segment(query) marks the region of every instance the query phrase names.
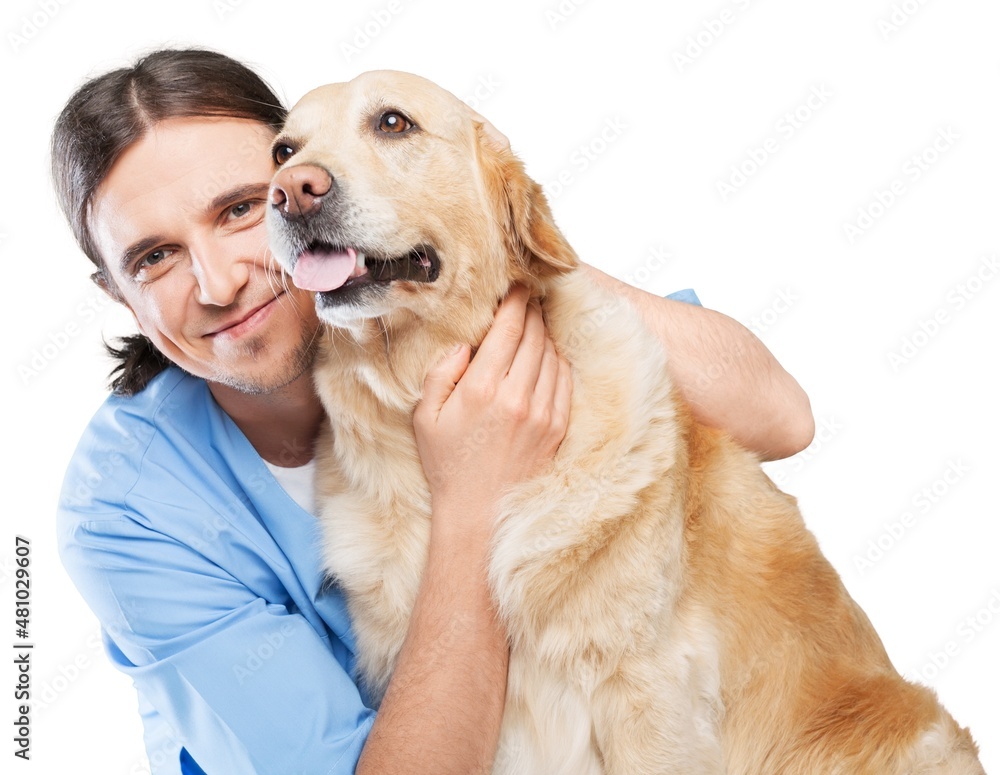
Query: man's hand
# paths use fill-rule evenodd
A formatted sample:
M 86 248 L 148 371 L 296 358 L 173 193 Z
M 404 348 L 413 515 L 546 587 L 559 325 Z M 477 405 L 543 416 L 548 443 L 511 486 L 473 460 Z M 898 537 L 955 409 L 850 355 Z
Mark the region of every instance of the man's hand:
M 414 414 L 414 428 L 420 456 L 432 492 L 433 514 L 461 514 L 488 517 L 484 524 L 470 525 L 467 517 L 462 518 L 465 528 L 491 532 L 493 507 L 509 486 L 540 473 L 552 458 L 566 432 L 572 386 L 569 363 L 558 354 L 545 328 L 538 302 L 529 301 L 527 289 L 517 285 L 499 307 L 493 324 L 470 363 L 470 348 L 465 344 L 433 367 L 426 380 L 423 397 Z
M 571 391 L 570 367 L 557 353 L 545 330 L 541 313 L 523 288 L 515 288 L 498 309 L 494 323 L 471 363 L 469 345 L 462 346 L 431 369 L 413 419 L 418 448 L 432 491 L 431 543 L 410 625 L 395 670 L 356 771 L 360 774 L 488 775 L 498 743 L 505 697 L 509 650 L 506 634 L 495 612 L 488 585 L 486 563 L 497 501 L 510 486 L 540 472 L 548 465 L 566 431 Z

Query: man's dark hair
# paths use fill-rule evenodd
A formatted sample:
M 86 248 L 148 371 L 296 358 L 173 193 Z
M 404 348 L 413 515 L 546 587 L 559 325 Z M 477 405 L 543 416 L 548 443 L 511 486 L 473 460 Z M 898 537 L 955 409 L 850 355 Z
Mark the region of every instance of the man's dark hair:
M 56 121 L 51 144 L 52 177 L 58 200 L 80 247 L 96 268 L 90 279 L 115 298 L 122 300 L 93 237 L 90 220 L 92 201 L 96 191 L 123 152 L 143 137 L 157 122 L 170 118 L 210 116 L 251 119 L 280 130 L 287 112 L 270 86 L 248 67 L 224 54 L 202 49 L 162 49 L 139 58 L 132 67 L 115 70 L 88 81 L 73 94 Z M 140 334 L 121 338 L 119 348 L 105 344 L 116 364 L 110 375 L 112 391 L 120 395 L 132 395 L 144 389 L 150 380 L 171 364 L 147 337 Z

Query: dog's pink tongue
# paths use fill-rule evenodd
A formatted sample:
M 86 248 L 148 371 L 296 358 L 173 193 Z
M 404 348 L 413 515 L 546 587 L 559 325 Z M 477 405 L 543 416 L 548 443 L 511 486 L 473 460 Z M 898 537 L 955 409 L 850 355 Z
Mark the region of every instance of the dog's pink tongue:
M 292 279 L 296 286 L 304 290 L 322 292 L 333 290 L 342 286 L 352 274 L 357 262 L 357 252 L 352 248 L 347 248 L 346 252 L 330 250 L 307 250 L 300 255 L 294 269 Z

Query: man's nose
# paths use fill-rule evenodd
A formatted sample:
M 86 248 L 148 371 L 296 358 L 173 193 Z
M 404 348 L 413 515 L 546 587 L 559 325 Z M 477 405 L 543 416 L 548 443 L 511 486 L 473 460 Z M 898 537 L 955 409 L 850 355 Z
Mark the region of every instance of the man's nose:
M 272 182 L 269 195 L 270 203 L 287 220 L 300 220 L 310 217 L 319 211 L 324 197 L 328 197 L 337 187 L 333 177 L 324 169 L 316 165 L 302 164 L 282 169 L 278 172 Z
M 190 247 L 192 268 L 198 287 L 198 300 L 200 304 L 224 307 L 233 303 L 242 288 L 247 284 L 249 277 L 249 262 L 229 254 L 216 244 L 213 249 Z

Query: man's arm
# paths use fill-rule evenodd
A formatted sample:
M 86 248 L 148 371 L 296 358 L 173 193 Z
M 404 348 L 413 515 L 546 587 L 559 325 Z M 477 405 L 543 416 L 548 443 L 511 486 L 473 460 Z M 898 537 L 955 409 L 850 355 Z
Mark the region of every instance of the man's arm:
M 647 324 L 659 337 L 670 355 L 668 367 L 678 389 L 699 421 L 709 426 L 724 429 L 738 442 L 765 460 L 776 460 L 795 454 L 810 444 L 814 434 L 814 421 L 808 397 L 793 377 L 787 373 L 758 338 L 738 322 L 718 312 L 682 302 L 662 298 L 628 285 L 584 263 L 581 267 L 595 282 L 624 297 L 634 304 Z
M 468 551 L 461 541 L 441 541 L 431 548 L 406 638 L 389 685 L 357 767 L 357 775 L 403 775 L 485 775 L 490 772 L 498 741 L 505 696 L 509 651 L 506 634 L 495 616 L 486 579 L 484 551 Z M 450 516 L 438 512 L 434 519 Z
M 566 431 L 572 382 L 568 363 L 558 355 L 546 333 L 540 308 L 527 302 L 527 289 L 515 288 L 499 309 L 494 323 L 471 363 L 469 346 L 463 346 L 432 369 L 413 419 L 419 453 L 432 493 L 430 552 L 406 638 L 384 699 L 358 765 L 357 773 L 460 775 L 490 772 L 498 742 L 506 690 L 509 650 L 506 633 L 495 614 L 487 579 L 487 564 L 497 501 L 511 484 L 531 477 L 551 460 Z

